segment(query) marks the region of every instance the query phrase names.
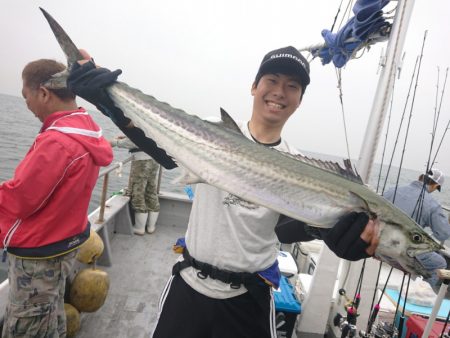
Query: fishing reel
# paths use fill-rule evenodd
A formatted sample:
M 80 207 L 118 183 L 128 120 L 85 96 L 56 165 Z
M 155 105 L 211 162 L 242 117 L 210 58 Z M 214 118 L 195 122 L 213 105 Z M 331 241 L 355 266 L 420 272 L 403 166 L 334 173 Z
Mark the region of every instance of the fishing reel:
M 343 317 L 340 313 L 337 313 L 334 318 L 333 321 L 334 326 L 339 327 L 339 328 L 341 332 L 341 338 L 349 337 L 356 337 L 357 331 L 356 322 L 356 318 L 354 321 L 351 315 L 350 317 L 350 321 L 348 318 L 348 314 L 347 317 Z
M 393 327 L 391 323 L 383 322 L 381 322 L 374 326 L 371 333 L 367 333 L 363 331 L 359 331 L 359 336 L 365 338 L 397 338 L 398 336 L 398 330 L 394 327 Z
M 346 312 L 346 318 L 339 313 L 336 314 L 333 320 L 333 325 L 340 328 L 341 334 L 341 338 L 349 337 L 349 338 L 357 336 L 357 328 L 356 323 L 358 314 L 357 309 L 359 305 L 360 299 L 359 294 L 353 302 L 346 296 L 346 292 L 344 289 L 340 289 L 339 292 L 340 296 L 344 297 L 346 301 L 344 308 Z

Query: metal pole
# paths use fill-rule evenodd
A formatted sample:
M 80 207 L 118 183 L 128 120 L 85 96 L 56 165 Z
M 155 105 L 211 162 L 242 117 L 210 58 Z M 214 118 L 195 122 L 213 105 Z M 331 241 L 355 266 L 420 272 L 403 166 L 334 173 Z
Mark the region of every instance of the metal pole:
M 101 197 L 100 204 L 99 216 L 95 223 L 100 223 L 104 222 L 104 215 L 106 200 L 107 191 L 108 189 L 109 173 L 106 173 L 104 177 L 104 178 Z
M 428 338 L 428 337 L 430 333 L 437 316 L 437 314 L 440 308 L 448 287 L 448 284 L 446 284 L 442 283 L 439 290 L 438 294 L 431 313 L 423 332 L 422 338 Z
M 160 190 L 161 186 L 162 174 L 163 168 L 160 164 L 159 166 L 159 170 L 157 182 L 157 194 L 159 195 Z

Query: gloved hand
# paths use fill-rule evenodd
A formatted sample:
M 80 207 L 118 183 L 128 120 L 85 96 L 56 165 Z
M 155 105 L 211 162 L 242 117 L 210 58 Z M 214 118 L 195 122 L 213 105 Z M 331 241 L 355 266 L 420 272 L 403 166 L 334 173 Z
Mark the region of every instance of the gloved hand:
M 321 237 L 327 245 L 337 256 L 351 261 L 355 261 L 364 258 L 371 257 L 366 251 L 370 244 L 366 242 L 360 237 L 369 221 L 369 216 L 364 212 L 351 212 L 340 219 L 332 229 L 319 229 Z
M 105 68 L 97 67 L 92 60 L 81 65 L 79 63 L 75 63 L 72 68 L 69 76 L 67 80 L 67 85 L 69 89 L 79 96 L 95 105 L 110 100 L 104 89 L 114 83 L 122 72 L 120 69 L 113 72 Z
M 120 69 L 112 72 L 108 69 L 99 67 L 96 66 L 92 60 L 81 65 L 77 63 L 75 63 L 72 68 L 69 76 L 67 80 L 67 86 L 73 93 L 93 104 L 104 114 L 113 120 L 114 123 L 120 127 L 126 127 L 130 122 L 130 120 L 124 116 L 122 110 L 115 106 L 113 102 L 105 90 L 109 86 L 114 83 L 122 72 Z

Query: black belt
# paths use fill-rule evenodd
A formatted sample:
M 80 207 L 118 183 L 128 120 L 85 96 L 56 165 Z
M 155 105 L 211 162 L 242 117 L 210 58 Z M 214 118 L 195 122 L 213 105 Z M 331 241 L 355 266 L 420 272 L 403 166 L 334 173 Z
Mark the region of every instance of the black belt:
M 138 148 L 134 148 L 132 149 L 131 150 L 130 148 L 129 153 L 133 153 L 137 152 L 142 151 L 142 150 Z
M 184 260 L 176 263 L 173 267 L 172 272 L 173 276 L 182 270 L 186 268 L 191 266 L 198 270 L 197 275 L 200 279 L 206 279 L 207 277 L 218 280 L 230 285 L 234 289 L 239 289 L 241 284 L 245 284 L 249 282 L 250 279 L 257 279 L 262 282 L 261 278 L 255 273 L 241 272 L 233 272 L 228 270 L 222 269 L 207 263 L 201 262 L 195 259 L 191 256 L 186 248 L 184 248 L 183 255 Z
M 241 272 L 234 272 L 216 267 L 210 264 L 198 261 L 189 254 L 187 248 L 184 248 L 183 255 L 184 260 L 174 264 L 172 271 L 172 275 L 179 274 L 180 271 L 188 267 L 192 267 L 199 271 L 197 273 L 198 278 L 203 279 L 209 277 L 212 279 L 218 280 L 230 285 L 231 288 L 236 289 L 240 288 L 241 284 L 245 286 L 249 292 L 260 305 L 264 308 L 271 303 L 265 299 L 268 295 L 269 285 L 265 283 L 261 277 L 257 273 Z

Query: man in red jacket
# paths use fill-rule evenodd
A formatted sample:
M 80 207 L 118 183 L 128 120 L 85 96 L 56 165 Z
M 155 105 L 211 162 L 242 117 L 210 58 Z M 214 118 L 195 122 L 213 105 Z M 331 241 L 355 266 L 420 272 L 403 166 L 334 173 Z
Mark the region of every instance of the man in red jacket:
M 43 123 L 41 129 L 29 151 L 17 167 L 13 178 L 0 184 L 0 242 L 3 247 L 3 260 L 8 257 L 9 268 L 8 273 L 10 289 L 2 337 L 66 337 L 66 323 L 64 311 L 64 298 L 65 280 L 74 262 L 77 249 L 89 236 L 90 229 L 87 217 L 89 201 L 98 176 L 100 166 L 105 166 L 111 163 L 113 155 L 110 145 L 102 136 L 101 130 L 84 109 L 77 106 L 74 95 L 67 89 L 49 89 L 44 85 L 53 75 L 64 70 L 66 66 L 53 60 L 42 59 L 27 64 L 22 73 L 23 85 L 22 94 L 30 111 Z

